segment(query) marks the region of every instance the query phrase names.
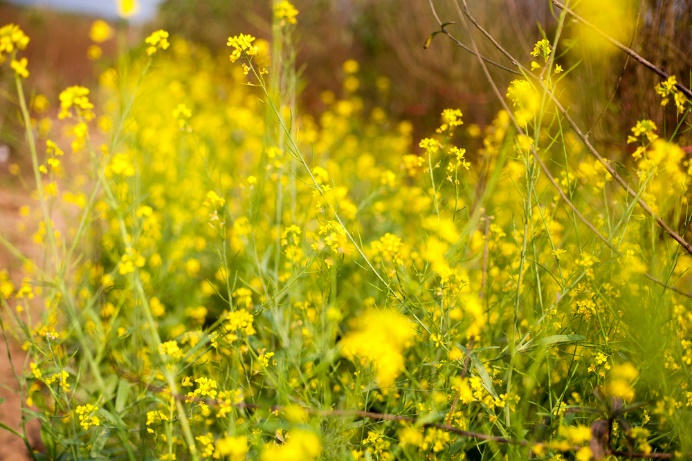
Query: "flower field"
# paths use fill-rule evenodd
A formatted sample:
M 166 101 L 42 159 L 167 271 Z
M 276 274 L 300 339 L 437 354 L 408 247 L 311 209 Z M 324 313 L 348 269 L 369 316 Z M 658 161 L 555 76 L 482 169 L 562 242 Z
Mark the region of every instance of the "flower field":
M 563 40 L 563 23 L 581 17 L 567 7 L 554 10 L 558 27 L 517 60 L 510 85 L 493 89 L 504 107 L 483 124 L 465 123 L 464 107 L 449 107 L 439 115 L 437 127 L 420 138 L 413 123 L 389 116 L 385 102 L 396 97 L 385 77 L 376 78 L 377 97 L 365 99 L 359 89 L 365 78 L 360 62 L 349 58 L 333 71 L 343 83 L 340 92 L 321 92 L 324 111 L 303 113 L 297 88 L 305 76 L 296 72 L 296 29 L 301 13 L 286 0 L 274 2 L 271 40 L 231 30 L 223 55 L 159 29 L 108 63 L 101 55 L 101 44 L 121 33 L 102 20 L 92 26 L 90 58 L 101 65 L 95 87 L 69 86 L 53 101 L 28 87 L 33 65 L 23 55 L 31 39 L 13 23 L 0 28 L 0 61 L 16 115 L 23 122 L 31 206 L 21 207 L 22 227 L 38 249 L 29 258 L 0 230 L 0 242 L 23 267 L 21 275 L 0 268 L 3 339 L 21 344 L 28 358 L 14 367 L 22 404 L 22 427 L 1 427 L 23 440 L 35 460 L 435 460 L 548 459 L 561 460 L 690 459 L 692 455 L 692 244 L 690 198 L 692 160 L 678 140 L 689 130 L 689 85 L 667 74 L 649 91 L 674 123 L 657 124 L 645 113 L 629 132 L 610 134 L 628 146 L 624 157 L 615 162 L 571 116 L 567 94 L 573 69 L 563 55 L 581 35 Z M 26 422 L 39 421 L 43 448 L 34 450 L 27 437 Z M 456 38 L 443 22 L 425 46 Z M 472 29 L 475 18 L 460 9 L 454 20 Z M 469 57 L 481 53 L 472 37 Z M 584 22 L 587 37 L 599 26 Z M 479 60 L 485 72 L 496 62 Z

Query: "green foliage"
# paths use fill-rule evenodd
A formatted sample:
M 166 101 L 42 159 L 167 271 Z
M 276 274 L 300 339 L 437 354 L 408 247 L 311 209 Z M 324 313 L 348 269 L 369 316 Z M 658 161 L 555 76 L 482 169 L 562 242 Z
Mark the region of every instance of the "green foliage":
M 241 34 L 227 38 L 228 53 L 218 58 L 204 48 L 159 30 L 151 35 L 137 57 L 102 72 L 97 91 L 71 86 L 59 97 L 67 138 L 52 130 L 36 131 L 23 95 L 22 71 L 12 68 L 31 149 L 38 205 L 25 213 L 43 257 L 25 259 L 26 279 L 16 285 L 5 271 L 0 273 L 2 304 L 15 323 L 2 331 L 21 337 L 30 358 L 29 370 L 19 378 L 27 402 L 23 417 L 40 419 L 47 459 L 298 459 L 579 459 L 626 458 L 628 452 L 673 454 L 692 450 L 686 430 L 692 404 L 689 367 L 692 362 L 692 307 L 688 293 L 692 258 L 636 203 L 639 198 L 686 237 L 691 164 L 673 138 L 665 140 L 648 117 L 632 129 L 632 169 L 596 160 L 558 105 L 572 69 L 561 72 L 553 59 L 561 50 L 561 40 L 537 40 L 533 70 L 509 84 L 503 109 L 485 126 L 465 125 L 461 109 L 445 109 L 434 133 L 414 143 L 412 123 L 393 121 L 382 107 L 368 108 L 358 90 L 362 79 L 357 61 L 345 61 L 342 92 L 323 94 L 324 111 L 316 117 L 300 114 L 295 104 L 294 13 L 289 2 L 276 2 L 272 43 Z M 668 81 L 669 110 L 678 111 L 678 129 L 684 129 L 689 104 Z M 612 178 L 620 171 L 630 179 L 635 197 L 625 194 Z

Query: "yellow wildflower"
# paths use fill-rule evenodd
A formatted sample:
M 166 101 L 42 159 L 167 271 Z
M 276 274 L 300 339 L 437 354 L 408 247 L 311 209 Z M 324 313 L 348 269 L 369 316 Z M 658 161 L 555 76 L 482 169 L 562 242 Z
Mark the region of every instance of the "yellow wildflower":
M 94 118 L 94 114 L 92 110 L 94 106 L 88 99 L 89 89 L 81 86 L 72 86 L 61 92 L 59 96 L 61 108 L 58 118 L 63 119 L 68 118 L 73 116 L 72 108 L 74 110 L 76 115 L 87 120 Z
M 112 27 L 104 20 L 98 19 L 93 22 L 90 29 L 89 33 L 89 37 L 93 42 L 98 43 L 102 43 L 110 39 L 114 35 L 114 31 Z
M 75 413 L 78 417 L 81 427 L 86 430 L 93 426 L 100 426 L 100 421 L 99 417 L 94 414 L 98 411 L 98 407 L 90 404 L 80 405 L 75 409 Z
M 29 75 L 27 68 L 28 61 L 27 58 L 22 58 L 18 61 L 16 60 L 12 60 L 11 67 L 19 77 L 23 78 L 27 78 Z
M 165 50 L 170 46 L 168 41 L 169 33 L 164 30 L 159 30 L 154 32 L 149 36 L 145 39 L 145 43 L 149 45 L 146 50 L 147 55 L 151 56 L 156 53 L 158 49 Z
M 230 61 L 234 62 L 244 54 L 249 57 L 257 55 L 259 51 L 259 47 L 252 45 L 252 42 L 256 40 L 256 38 L 250 35 L 242 34 L 228 38 L 227 46 L 232 47 L 233 50 L 230 56 Z
M 282 0 L 276 3 L 275 3 L 273 8 L 274 12 L 274 18 L 278 21 L 281 26 L 288 24 L 296 24 L 297 22 L 296 18 L 299 12 L 288 0 Z
M 249 448 L 246 436 L 228 436 L 220 439 L 216 441 L 216 447 L 215 456 L 227 457 L 231 461 L 244 461 L 249 451 Z
M 393 310 L 378 310 L 370 309 L 352 321 L 353 330 L 342 339 L 340 346 L 343 355 L 353 361 L 360 360 L 373 365 L 380 386 L 385 387 L 393 385 L 396 378 L 405 368 L 403 352 L 409 345 L 415 334 L 415 330 L 411 321 L 405 316 Z

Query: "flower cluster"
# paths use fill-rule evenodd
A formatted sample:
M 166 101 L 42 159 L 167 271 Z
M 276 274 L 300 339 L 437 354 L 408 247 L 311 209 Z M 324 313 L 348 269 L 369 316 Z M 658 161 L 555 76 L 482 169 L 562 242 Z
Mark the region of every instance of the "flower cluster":
M 166 50 L 170 45 L 168 40 L 169 36 L 168 32 L 164 30 L 159 30 L 154 32 L 144 40 L 147 45 L 146 52 L 148 56 L 152 56 L 154 54 L 159 50 Z

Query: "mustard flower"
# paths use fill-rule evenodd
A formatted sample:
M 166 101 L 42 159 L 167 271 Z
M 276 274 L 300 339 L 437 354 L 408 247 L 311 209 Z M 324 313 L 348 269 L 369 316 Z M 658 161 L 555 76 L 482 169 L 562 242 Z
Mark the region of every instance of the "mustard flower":
M 317 435 L 311 432 L 300 429 L 296 429 L 289 432 L 286 436 L 286 441 L 281 445 L 269 444 L 264 447 L 260 456 L 260 461 L 273 461 L 277 460 L 288 461 L 314 461 L 318 459 L 322 451 L 321 441 Z
M 635 391 L 633 387 L 633 384 L 639 376 L 639 371 L 630 363 L 623 363 L 612 367 L 609 381 L 606 385 L 603 390 L 606 395 L 616 398 L 620 398 L 630 403 L 634 399 Z
M 627 141 L 629 143 L 635 142 L 644 137 L 649 141 L 647 142 L 652 142 L 658 138 L 658 135 L 656 134 L 657 128 L 656 123 L 652 121 L 647 119 L 637 121 L 636 125 L 631 130 L 633 135 L 628 136 Z
M 415 176 L 417 172 L 422 166 L 424 162 L 424 158 L 420 156 L 412 154 L 408 154 L 403 156 L 403 167 L 406 171 L 409 176 Z
M 225 199 L 221 197 L 214 191 L 210 191 L 206 193 L 206 198 L 203 204 L 203 206 L 213 209 L 216 209 L 224 206 L 225 202 Z
M 55 383 L 59 386 L 58 387 L 66 391 L 70 390 L 70 384 L 66 381 L 69 377 L 69 373 L 65 370 L 61 370 L 60 373 L 54 374 L 50 377 L 45 379 L 44 382 L 48 385 Z
M 506 95 L 517 109 L 515 113 L 516 122 L 521 126 L 525 126 L 533 119 L 534 115 L 538 110 L 540 105 L 541 99 L 539 94 L 529 81 L 523 79 L 519 80 L 514 80 L 511 84 Z
M 457 109 L 444 109 L 441 116 L 443 124 L 436 130 L 439 134 L 447 130 L 453 131 L 455 127 L 463 125 L 462 114 L 461 110 Z
M 353 330 L 346 335 L 340 343 L 341 352 L 347 358 L 353 361 L 361 360 L 373 365 L 380 386 L 385 387 L 393 385 L 396 378 L 405 368 L 403 352 L 409 345 L 415 335 L 415 329 L 407 317 L 393 310 L 369 310 L 352 321 Z
M 400 430 L 398 434 L 399 438 L 399 443 L 402 447 L 411 446 L 420 447 L 423 443 L 424 438 L 423 434 L 420 429 L 410 426 L 408 426 Z
M 231 436 L 218 439 L 216 442 L 216 448 L 215 455 L 225 457 L 231 461 L 244 461 L 249 451 L 248 441 L 246 436 Z
M 530 54 L 535 57 L 542 56 L 547 63 L 547 61 L 549 56 L 552 51 L 550 46 L 550 42 L 546 39 L 543 39 L 535 43 L 533 50 Z
M 152 433 L 156 432 L 150 426 L 154 425 L 158 425 L 164 422 L 169 421 L 169 417 L 162 412 L 157 410 L 147 411 L 147 419 L 146 424 L 147 428 L 147 432 Z
M 252 292 L 250 289 L 243 287 L 236 289 L 232 294 L 232 296 L 235 300 L 237 305 L 244 307 L 246 309 L 250 309 L 253 307 Z
M 570 444 L 581 444 L 590 441 L 592 436 L 590 427 L 583 425 L 578 425 L 576 426 L 559 426 L 558 430 L 558 434 L 570 442 Z
M 139 5 L 138 0 L 117 0 L 118 15 L 123 18 L 127 18 L 136 14 L 139 9 Z
M 318 242 L 311 245 L 312 249 L 316 251 L 328 250 L 334 253 L 348 253 L 346 232 L 341 225 L 336 221 L 331 220 L 319 226 L 319 234 L 322 238 Z M 328 186 L 324 186 L 322 191 L 329 190 Z M 327 264 L 331 266 L 331 260 L 326 260 Z
M 440 149 L 441 145 L 439 141 L 430 138 L 426 138 L 420 141 L 419 146 L 426 151 L 429 155 L 436 153 Z
M 9 24 L 0 28 L 0 65 L 4 62 L 6 55 L 11 55 L 17 50 L 24 50 L 29 42 L 29 37 L 25 35 L 23 31 L 16 24 Z
M 234 332 L 240 331 L 249 336 L 254 335 L 256 332 L 253 325 L 254 316 L 244 309 L 241 309 L 236 311 L 228 313 L 226 316 L 226 325 L 229 332 L 226 336 L 227 340 L 232 342 L 239 337 Z
M 94 118 L 94 114 L 92 110 L 94 106 L 89 100 L 89 89 L 81 86 L 71 86 L 60 93 L 59 97 L 61 108 L 58 118 L 61 119 L 69 118 L 75 115 L 89 121 Z
M 167 356 L 174 360 L 183 357 L 183 352 L 179 347 L 177 341 L 173 340 L 162 343 L 159 347 L 159 353 L 162 355 Z
M 201 377 L 194 380 L 197 385 L 197 389 L 192 392 L 187 393 L 187 397 L 191 398 L 195 398 L 208 396 L 209 398 L 213 399 L 218 395 L 217 386 L 217 382 L 213 379 L 208 378 L 204 377 Z
M 22 78 L 27 78 L 29 75 L 27 68 L 28 61 L 27 58 L 22 58 L 19 60 L 12 60 L 11 65 L 12 70 L 14 70 L 17 75 Z
M 667 105 L 671 96 L 672 96 L 678 112 L 681 114 L 685 111 L 688 101 L 684 94 L 681 93 L 676 86 L 677 84 L 677 80 L 675 76 L 670 76 L 667 80 L 656 85 L 655 90 L 662 98 L 661 103 L 662 107 Z
M 252 42 L 256 40 L 256 38 L 250 35 L 242 34 L 228 38 L 227 46 L 232 47 L 233 50 L 230 56 L 230 61 L 235 62 L 244 54 L 249 57 L 257 55 L 259 51 L 259 47 L 252 45 Z
M 186 126 L 188 122 L 192 115 L 191 111 L 186 105 L 181 103 L 173 111 L 173 116 L 176 120 L 180 129 L 183 130 Z
M 30 366 L 31 372 L 35 379 L 41 379 L 42 377 L 42 373 L 40 369 L 36 363 L 31 361 Z
M 343 71 L 347 74 L 354 74 L 358 72 L 360 67 L 358 62 L 357 61 L 353 59 L 349 59 L 342 64 Z
M 282 0 L 276 3 L 275 3 L 273 8 L 274 12 L 274 18 L 278 21 L 281 26 L 288 24 L 296 24 L 297 22 L 296 18 L 299 12 L 288 0 Z
M 114 31 L 112 27 L 104 20 L 98 19 L 93 22 L 90 29 L 89 33 L 89 37 L 93 42 L 98 43 L 102 43 L 108 40 L 113 37 Z
M 164 30 L 160 30 L 153 32 L 150 36 L 145 39 L 145 43 L 149 45 L 146 50 L 147 55 L 151 56 L 156 53 L 158 49 L 165 50 L 170 46 L 168 41 L 169 33 Z
M 80 405 L 75 409 L 75 413 L 79 419 L 81 427 L 86 430 L 93 426 L 97 426 L 101 425 L 99 417 L 94 413 L 98 412 L 98 407 L 90 404 Z

